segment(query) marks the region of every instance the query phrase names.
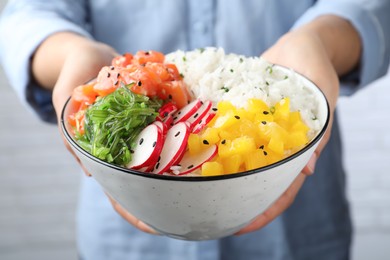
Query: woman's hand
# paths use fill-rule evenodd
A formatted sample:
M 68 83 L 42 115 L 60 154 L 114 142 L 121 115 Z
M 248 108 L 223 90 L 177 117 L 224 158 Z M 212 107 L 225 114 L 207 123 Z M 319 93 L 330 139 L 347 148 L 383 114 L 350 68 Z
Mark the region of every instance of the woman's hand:
M 311 23 L 288 33 L 282 37 L 279 41 L 262 55 L 269 62 L 291 68 L 309 79 L 317 85 L 324 93 L 329 103 L 330 109 L 330 120 L 328 128 L 321 142 L 307 164 L 302 171 L 291 185 L 275 203 L 263 213 L 256 218 L 253 222 L 238 232 L 238 235 L 258 230 L 266 225 L 286 210 L 292 204 L 306 177 L 314 173 L 316 162 L 329 139 L 332 127 L 333 117 L 339 94 L 339 80 L 338 76 L 347 73 L 357 65 L 360 55 L 360 40 L 358 35 L 354 28 L 346 21 L 340 18 L 333 16 L 325 16 L 319 18 Z
M 116 51 L 109 46 L 70 32 L 61 32 L 52 35 L 45 40 L 38 48 L 32 57 L 31 68 L 34 78 L 40 86 L 53 91 L 52 98 L 58 121 L 60 122 L 61 111 L 67 99 L 71 96 L 73 89 L 80 85 L 97 76 L 98 72 L 102 67 L 111 63 L 112 58 L 117 55 Z M 63 137 L 63 140 L 68 150 L 74 155 L 71 149 Z M 75 156 L 78 161 L 80 160 Z
M 52 101 L 57 115 L 58 122 L 60 122 L 60 118 L 63 107 L 67 100 L 71 95 L 74 88 L 96 77 L 103 66 L 109 65 L 114 57 L 119 55 L 112 47 L 68 32 L 53 35 L 43 42 L 34 55 L 32 62 L 32 71 L 35 78 L 40 85 L 48 89 L 53 89 Z M 133 216 L 119 205 L 113 198 L 107 195 L 113 207 L 124 219 L 137 228 L 145 232 L 155 234 L 157 233 Z M 88 176 L 90 175 L 82 164 L 78 157 L 75 155 L 64 137 L 63 136 L 64 143 L 69 151 L 73 154 L 75 158 Z

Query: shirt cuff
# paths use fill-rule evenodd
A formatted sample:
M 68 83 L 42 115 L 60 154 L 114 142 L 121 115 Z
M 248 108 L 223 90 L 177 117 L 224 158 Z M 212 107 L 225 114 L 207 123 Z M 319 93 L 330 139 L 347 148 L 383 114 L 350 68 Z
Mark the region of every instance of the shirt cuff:
M 362 87 L 387 73 L 389 61 L 389 25 L 385 23 L 390 21 L 384 16 L 388 16 L 389 11 L 379 11 L 374 8 L 364 8 L 365 5 L 359 5 L 356 3 L 333 0 L 326 1 L 319 1 L 316 5 L 311 8 L 295 23 L 294 28 L 298 27 L 313 20 L 322 15 L 326 15 L 330 14 L 338 16 L 348 20 L 356 29 L 360 35 L 363 46 L 362 55 L 359 68 L 345 76 L 341 78 L 341 94 L 351 94 Z M 389 4 L 382 4 L 383 8 L 389 9 Z M 386 3 L 384 1 L 380 2 L 378 3 Z

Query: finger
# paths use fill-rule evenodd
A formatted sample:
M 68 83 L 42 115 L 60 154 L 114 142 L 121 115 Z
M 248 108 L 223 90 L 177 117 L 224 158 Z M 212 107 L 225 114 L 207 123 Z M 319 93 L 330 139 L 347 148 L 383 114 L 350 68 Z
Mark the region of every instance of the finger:
M 256 217 L 254 221 L 247 226 L 242 229 L 234 235 L 242 235 L 251 232 L 255 231 L 265 226 L 273 220 L 283 212 L 291 205 L 294 200 L 306 177 L 306 175 L 301 173 L 297 177 L 287 190 L 283 194 L 274 204 L 263 213 L 257 217 Z
M 308 162 L 304 168 L 303 167 L 302 173 L 308 176 L 312 175 L 314 173 L 317 160 L 318 156 L 317 155 L 317 151 L 315 151 L 311 156 Z
M 126 220 L 135 227 L 142 231 L 150 234 L 159 235 L 159 233 L 135 217 L 126 210 L 117 202 L 113 199 L 110 195 L 106 194 L 111 202 L 113 207 L 116 211 L 119 214 Z

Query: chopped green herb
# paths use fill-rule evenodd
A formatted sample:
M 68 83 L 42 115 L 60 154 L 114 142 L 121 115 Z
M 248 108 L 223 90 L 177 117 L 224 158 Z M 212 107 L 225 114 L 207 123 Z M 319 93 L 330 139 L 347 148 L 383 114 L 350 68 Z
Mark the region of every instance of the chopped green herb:
M 230 72 L 233 73 L 235 71 L 232 69 L 230 69 Z
M 270 74 L 274 73 L 273 72 L 273 65 L 268 66 L 266 68 L 266 72 L 268 72 Z
M 273 106 L 271 106 L 270 109 L 271 114 L 274 114 L 275 112 L 275 107 Z
M 285 75 L 284 80 L 288 79 L 288 77 L 289 76 Z
M 182 59 L 185 63 L 187 60 L 185 56 L 183 56 Z
M 199 48 L 198 51 L 199 49 L 200 53 L 203 53 L 205 50 L 205 48 Z
M 182 73 L 179 74 L 181 78 L 184 78 L 184 74 Z
M 242 62 L 243 64 L 243 60 L 244 61 L 242 57 L 241 56 L 239 60 L 241 64 Z
M 220 88 L 226 92 L 229 92 L 230 89 L 224 86 Z

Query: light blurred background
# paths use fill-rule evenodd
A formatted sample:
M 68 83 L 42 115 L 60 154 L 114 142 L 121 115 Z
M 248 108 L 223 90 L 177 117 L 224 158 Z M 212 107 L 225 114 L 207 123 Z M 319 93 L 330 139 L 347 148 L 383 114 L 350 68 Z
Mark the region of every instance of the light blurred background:
M 44 260 L 48 259 L 65 260 L 77 259 L 75 236 L 75 219 L 80 173 L 78 166 L 65 149 L 56 126 L 44 124 L 22 106 L 7 81 L 2 70 L 0 69 L 0 236 L 0 260 Z M 383 260 L 390 259 L 390 114 L 390 74 L 351 97 L 340 99 L 339 108 L 344 140 L 345 164 L 348 175 L 348 190 L 355 228 L 353 251 L 353 260 Z M 6 1 L 0 0 L 0 11 Z

